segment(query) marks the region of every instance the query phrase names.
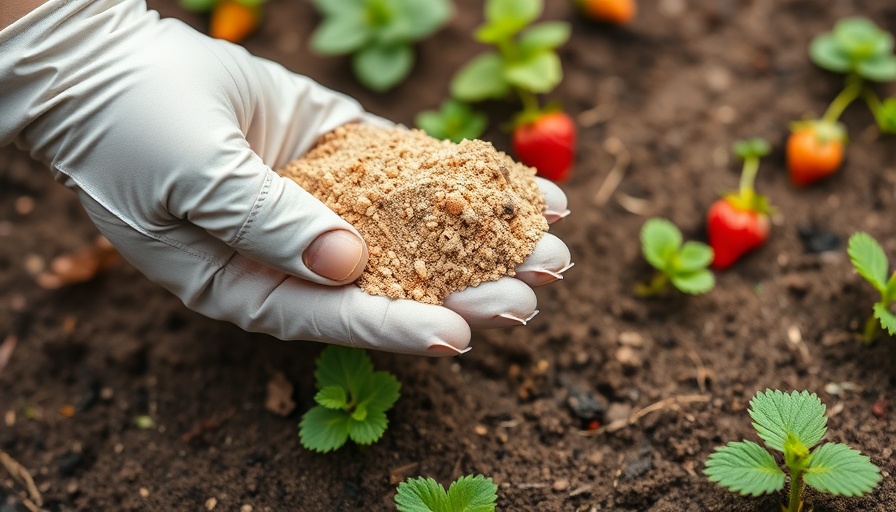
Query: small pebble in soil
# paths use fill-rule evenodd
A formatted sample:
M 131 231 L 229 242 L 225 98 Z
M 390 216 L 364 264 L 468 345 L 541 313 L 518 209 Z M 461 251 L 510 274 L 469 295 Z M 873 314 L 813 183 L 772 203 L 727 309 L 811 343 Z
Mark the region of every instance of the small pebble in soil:
M 600 399 L 594 395 L 586 391 L 578 389 L 570 389 L 567 404 L 573 414 L 585 424 L 595 420 L 602 420 L 606 409 L 606 404 Z
M 889 403 L 885 400 L 879 400 L 872 405 L 872 413 L 877 417 L 882 418 L 887 415 Z
M 631 480 L 639 477 L 648 471 L 652 466 L 652 458 L 651 447 L 648 443 L 644 443 L 638 451 L 627 455 L 625 459 L 625 467 L 622 474 L 624 480 Z
M 69 476 L 75 473 L 85 461 L 85 458 L 83 453 L 72 451 L 68 451 L 57 459 L 56 463 L 59 474 L 63 476 Z
M 205 504 L 205 508 L 210 511 L 215 509 L 217 505 L 217 500 L 215 497 L 211 497 L 206 500 Z
M 241 512 L 253 512 L 253 508 L 252 505 L 246 504 L 245 504 L 241 506 L 240 511 Z
M 807 252 L 818 254 L 829 251 L 835 251 L 839 249 L 841 245 L 841 237 L 835 233 L 829 232 L 815 225 L 805 225 L 798 228 L 798 232 Z
M 141 487 L 138 492 L 141 497 L 146 498 L 150 495 L 150 493 L 148 489 L 144 487 Z
M 558 492 L 562 492 L 566 491 L 569 487 L 570 483 L 568 479 L 559 479 L 554 482 L 552 487 L 554 491 Z

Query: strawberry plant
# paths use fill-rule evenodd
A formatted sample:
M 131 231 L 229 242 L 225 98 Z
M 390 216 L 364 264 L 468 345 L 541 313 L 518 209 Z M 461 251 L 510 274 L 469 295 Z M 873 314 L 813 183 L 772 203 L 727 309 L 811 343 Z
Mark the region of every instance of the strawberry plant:
M 890 307 L 896 299 L 896 273 L 888 277 L 888 264 L 886 256 L 882 248 L 876 240 L 866 233 L 859 232 L 852 235 L 848 243 L 848 255 L 857 272 L 873 286 L 880 294 L 880 300 L 873 305 L 873 313 L 865 323 L 863 334 L 864 340 L 869 343 L 875 339 L 879 333 L 881 328 L 885 329 L 891 335 L 896 334 L 896 316 L 890 311 Z
M 637 5 L 636 0 L 575 0 L 575 2 L 584 15 L 592 20 L 620 25 L 630 22 L 635 16 L 637 12 Z
M 491 478 L 487 478 L 482 475 L 469 475 L 460 478 L 452 483 L 446 491 L 443 486 L 431 478 L 422 478 L 410 479 L 399 484 L 395 498 L 396 507 L 399 512 L 492 512 L 496 510 L 497 488 Z
M 880 29 L 872 21 L 861 18 L 847 18 L 837 22 L 832 32 L 817 37 L 811 42 L 809 54 L 812 61 L 823 69 L 846 75 L 845 87 L 834 99 L 821 118 L 792 123 L 792 133 L 787 142 L 787 161 L 792 183 L 796 185 L 807 185 L 834 173 L 842 163 L 847 135 L 845 127 L 838 120 L 845 109 L 860 96 L 864 96 L 883 132 L 896 133 L 892 122 L 896 106 L 889 101 L 881 102 L 865 82 L 885 82 L 896 80 L 896 58 L 893 54 L 894 42 L 892 35 Z
M 744 161 L 738 192 L 727 194 L 712 205 L 708 212 L 707 226 L 709 242 L 714 252 L 713 266 L 718 269 L 725 269 L 732 265 L 745 253 L 763 244 L 767 238 L 770 230 L 769 205 L 767 198 L 754 192 L 754 184 L 761 158 L 769 154 L 771 146 L 761 137 L 737 142 L 734 146 L 734 153 Z
M 360 445 L 368 445 L 378 440 L 384 433 L 388 425 L 386 413 L 399 398 L 400 384 L 392 374 L 384 371 L 374 372 L 371 360 L 363 350 L 332 345 L 324 349 L 317 361 L 315 376 L 318 391 L 314 398 L 317 404 L 304 414 L 299 426 L 299 434 L 302 445 L 311 450 L 324 453 L 340 448 L 349 439 Z
M 641 284 L 635 289 L 638 295 L 644 297 L 655 296 L 667 289 L 670 284 L 682 292 L 690 294 L 701 294 L 709 291 L 715 286 L 715 279 L 711 271 L 707 268 L 713 260 L 713 250 L 705 244 L 694 241 L 683 242 L 682 234 L 676 226 L 666 219 L 652 218 L 645 223 L 641 231 L 642 250 L 646 261 L 658 271 L 648 284 Z
M 439 111 L 425 111 L 418 114 L 415 121 L 416 126 L 431 136 L 440 139 L 447 139 L 457 143 L 465 139 L 472 140 L 481 136 L 487 125 L 487 118 L 485 114 L 474 111 L 468 104 L 452 99 L 443 102 Z
M 521 101 L 523 109 L 514 120 L 513 147 L 522 163 L 535 167 L 542 176 L 557 181 L 567 179 L 573 161 L 577 135 L 572 120 L 555 106 L 541 107 L 537 95 L 551 92 L 562 80 L 563 75 L 561 61 L 555 50 L 567 41 L 570 35 L 570 25 L 565 22 L 543 22 L 533 24 L 543 11 L 543 0 L 487 0 L 485 4 L 485 23 L 476 30 L 476 40 L 494 47 L 473 59 L 454 76 L 451 85 L 452 97 L 464 102 L 475 102 L 493 99 L 503 99 L 515 94 Z
M 413 43 L 432 34 L 450 18 L 453 8 L 450 0 L 431 0 L 424 2 L 417 0 L 315 0 L 314 4 L 323 16 L 323 21 L 311 37 L 311 48 L 323 55 L 352 55 L 351 62 L 354 74 L 363 85 L 377 92 L 388 90 L 405 79 L 412 69 L 414 58 Z
M 240 42 L 253 33 L 259 26 L 262 16 L 262 8 L 266 0 L 180 0 L 180 4 L 184 9 L 195 12 L 209 12 L 209 35 L 213 37 L 236 43 Z
M 872 491 L 882 478 L 880 471 L 866 456 L 842 443 L 825 443 L 812 450 L 824 438 L 827 428 L 826 408 L 817 396 L 804 391 L 787 394 L 777 390 L 758 393 L 750 402 L 749 413 L 758 434 L 767 447 L 783 453 L 783 458 L 790 475 L 790 489 L 786 508 L 782 507 L 782 512 L 800 512 L 805 510 L 802 495 L 804 484 L 823 492 L 846 496 L 860 496 Z M 756 442 L 746 440 L 739 442 L 731 442 L 713 452 L 708 458 L 704 472 L 712 482 L 739 494 L 757 496 L 784 489 L 786 476 L 772 454 Z

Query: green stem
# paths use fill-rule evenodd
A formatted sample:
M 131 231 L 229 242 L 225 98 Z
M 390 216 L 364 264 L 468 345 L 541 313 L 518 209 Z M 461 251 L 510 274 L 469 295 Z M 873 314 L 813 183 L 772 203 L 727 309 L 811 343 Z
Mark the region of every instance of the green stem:
M 821 119 L 826 122 L 833 123 L 837 121 L 843 112 L 860 94 L 863 88 L 863 84 L 860 78 L 851 75 L 847 80 L 847 85 L 832 102 Z
M 865 100 L 875 119 L 879 126 L 882 124 L 880 117 L 881 102 L 877 95 L 876 95 L 874 91 L 867 87 L 863 89 L 863 93 L 862 95 Z
M 535 115 L 540 109 L 538 99 L 536 95 L 529 91 L 521 88 L 515 88 L 520 98 L 523 108 L 522 116 Z
M 801 505 L 801 497 L 803 486 L 802 476 L 803 470 L 799 470 L 792 472 L 790 486 L 788 507 L 786 512 L 800 512 L 802 508 Z
M 644 298 L 653 297 L 657 295 L 665 289 L 669 281 L 669 277 L 663 272 L 656 272 L 648 284 L 639 284 L 635 290 L 637 295 Z
M 759 168 L 760 158 L 756 156 L 751 156 L 744 159 L 743 169 L 740 177 L 739 188 L 740 197 L 748 201 L 754 193 L 754 183 Z
M 879 333 L 880 325 L 879 320 L 872 314 L 866 321 L 864 326 L 863 333 L 863 340 L 867 343 L 872 343 L 877 337 Z

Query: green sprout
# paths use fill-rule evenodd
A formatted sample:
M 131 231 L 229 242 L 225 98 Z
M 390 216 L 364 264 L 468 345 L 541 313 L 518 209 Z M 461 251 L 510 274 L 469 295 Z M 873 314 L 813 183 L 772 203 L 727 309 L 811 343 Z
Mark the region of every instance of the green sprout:
M 694 241 L 683 242 L 681 231 L 669 220 L 658 218 L 650 218 L 641 229 L 642 251 L 647 262 L 658 271 L 648 284 L 641 284 L 635 289 L 638 295 L 644 297 L 656 296 L 667 288 L 669 283 L 682 292 L 689 294 L 701 294 L 709 291 L 715 286 L 715 277 L 707 267 L 712 263 L 714 255 L 712 248 L 703 243 Z
M 349 438 L 358 445 L 368 445 L 380 439 L 388 425 L 386 413 L 399 398 L 400 384 L 392 374 L 384 371 L 374 372 L 371 360 L 363 350 L 332 345 L 324 349 L 318 360 L 315 375 L 318 392 L 313 399 L 318 403 L 304 414 L 299 426 L 299 434 L 302 445 L 311 450 L 324 453 L 341 448 Z
M 410 479 L 399 484 L 395 498 L 396 507 L 399 512 L 492 512 L 496 511 L 497 487 L 491 478 L 487 478 L 482 475 L 469 475 L 460 478 L 451 484 L 446 492 L 443 486 L 431 478 L 422 478 Z
M 418 114 L 416 118 L 416 125 L 431 136 L 440 139 L 447 139 L 457 143 L 465 139 L 472 140 L 481 136 L 487 125 L 487 118 L 485 114 L 475 111 L 468 105 L 457 100 L 450 99 L 443 102 L 439 111 L 425 111 Z
M 759 392 L 750 402 L 750 414 L 755 429 L 766 446 L 783 454 L 784 462 L 790 473 L 790 487 L 787 505 L 783 512 L 803 512 L 802 490 L 806 484 L 822 492 L 846 496 L 861 496 L 873 490 L 882 478 L 879 468 L 870 462 L 868 457 L 842 443 L 825 443 L 812 450 L 825 436 L 827 428 L 826 408 L 815 394 L 804 391 L 787 394 L 777 390 Z M 769 451 L 753 441 L 731 442 L 713 452 L 708 458 L 704 472 L 712 482 L 742 495 L 757 496 L 784 489 L 786 475 Z
M 352 54 L 352 67 L 356 76 L 363 85 L 377 92 L 388 90 L 406 78 L 412 68 L 415 56 L 412 43 L 431 35 L 449 19 L 454 9 L 450 0 L 429 0 L 425 2 L 418 0 L 313 0 L 323 17 L 322 23 L 312 35 L 311 46 L 317 52 L 323 55 L 341 55 Z
M 852 235 L 848 243 L 848 254 L 857 272 L 880 292 L 880 300 L 873 305 L 873 313 L 866 322 L 863 331 L 864 341 L 871 343 L 880 332 L 880 328 L 885 328 L 890 335 L 896 334 L 896 316 L 890 310 L 890 306 L 896 299 L 896 274 L 891 275 L 888 280 L 888 262 L 885 254 L 879 243 L 867 233 L 860 232 Z
M 810 45 L 809 54 L 812 61 L 821 68 L 846 75 L 846 86 L 834 100 L 820 121 L 828 126 L 838 126 L 837 120 L 848 105 L 862 95 L 871 109 L 881 130 L 886 133 L 896 133 L 896 125 L 893 121 L 895 105 L 888 100 L 881 102 L 873 90 L 866 85 L 864 81 L 881 82 L 888 82 L 896 80 L 896 57 L 893 53 L 895 40 L 891 34 L 879 28 L 870 20 L 856 17 L 842 19 L 836 23 L 832 32 L 823 34 L 814 38 Z
M 451 84 L 452 97 L 467 102 L 474 102 L 490 99 L 503 99 L 513 92 L 518 94 L 527 113 L 539 112 L 538 101 L 535 95 L 550 92 L 561 82 L 563 76 L 561 62 L 555 50 L 569 39 L 571 29 L 567 22 L 544 22 L 531 25 L 542 14 L 543 0 L 487 0 L 485 4 L 485 15 L 486 23 L 477 29 L 475 36 L 478 41 L 495 47 L 496 51 L 488 51 L 477 56 L 456 74 Z

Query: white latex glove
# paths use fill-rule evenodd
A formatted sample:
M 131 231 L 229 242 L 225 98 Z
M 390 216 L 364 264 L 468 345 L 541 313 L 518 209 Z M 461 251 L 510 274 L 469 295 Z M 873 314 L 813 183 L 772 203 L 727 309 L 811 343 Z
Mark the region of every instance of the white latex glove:
M 349 121 L 387 123 L 363 111 L 358 103 L 227 42 L 210 39 L 175 19 L 161 19 L 140 0 L 51 0 L 0 32 L 0 146 L 13 142 L 49 165 L 57 180 L 74 189 L 92 220 L 128 261 L 200 313 L 287 340 L 304 339 L 411 354 L 454 355 L 468 348 L 471 327 L 490 327 L 521 323 L 535 313 L 535 296 L 530 287 L 554 280 L 569 266 L 569 251 L 559 239 L 548 235 L 518 272 L 519 279 L 507 278 L 452 294 L 442 307 L 369 295 L 350 283 L 361 274 L 368 254 L 356 230 L 293 182 L 272 172 L 307 151 L 321 135 Z M 566 214 L 566 198 L 556 186 L 542 181 L 549 205 L 548 218 L 554 221 Z

